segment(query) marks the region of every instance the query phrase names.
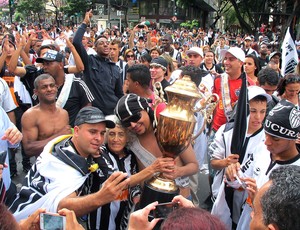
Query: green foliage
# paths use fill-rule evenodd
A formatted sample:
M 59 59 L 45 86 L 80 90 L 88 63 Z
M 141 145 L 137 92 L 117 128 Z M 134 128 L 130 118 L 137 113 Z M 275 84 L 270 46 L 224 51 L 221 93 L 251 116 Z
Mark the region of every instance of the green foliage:
M 191 21 L 187 21 L 180 24 L 181 27 L 184 27 L 190 29 L 197 27 L 199 27 L 199 21 L 195 19 Z
M 20 0 L 17 5 L 16 8 L 17 13 L 18 13 L 24 16 L 28 16 L 33 14 L 37 14 L 41 13 L 41 9 L 43 9 L 45 8 L 45 4 L 44 1 L 38 0 Z
M 84 15 L 86 11 L 87 10 L 91 8 L 92 3 L 91 1 L 83 0 L 67 0 L 66 3 L 65 7 L 64 5 L 60 10 L 65 13 L 64 14 L 69 16 L 73 15 L 77 15 L 79 14 Z
M 14 15 L 14 21 L 21 22 L 19 21 L 24 21 L 25 18 L 24 18 L 23 14 L 22 14 L 18 12 L 17 11 Z

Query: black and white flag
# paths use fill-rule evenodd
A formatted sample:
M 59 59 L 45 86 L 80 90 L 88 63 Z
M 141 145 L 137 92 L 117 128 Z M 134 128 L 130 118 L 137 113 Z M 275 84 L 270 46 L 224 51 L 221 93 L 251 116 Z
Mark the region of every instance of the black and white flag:
M 289 31 L 289 27 L 288 26 L 286 33 L 281 49 L 282 49 L 282 59 L 281 72 L 282 76 L 284 76 L 288 73 L 290 73 L 294 72 L 295 68 L 298 63 L 298 56 L 295 44 L 291 36 Z

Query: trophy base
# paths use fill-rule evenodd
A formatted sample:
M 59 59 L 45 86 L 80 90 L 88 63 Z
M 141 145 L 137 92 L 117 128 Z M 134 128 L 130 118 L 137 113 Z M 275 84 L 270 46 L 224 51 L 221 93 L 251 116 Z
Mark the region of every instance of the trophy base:
M 162 178 L 159 177 L 155 177 L 144 183 L 144 188 L 142 193 L 140 202 L 139 204 L 140 208 L 144 208 L 144 207 L 153 202 L 157 201 L 161 203 L 171 202 L 174 197 L 179 194 L 179 190 L 175 183 L 175 181 L 169 180 Z

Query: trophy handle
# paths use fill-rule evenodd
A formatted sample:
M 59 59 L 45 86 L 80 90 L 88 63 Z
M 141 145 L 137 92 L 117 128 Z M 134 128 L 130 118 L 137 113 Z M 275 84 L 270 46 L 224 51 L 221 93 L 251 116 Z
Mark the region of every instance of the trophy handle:
M 160 82 L 156 82 L 154 83 L 153 84 L 153 88 L 155 97 L 155 101 L 153 102 L 154 118 L 155 125 L 157 126 L 158 122 L 156 114 L 156 111 L 159 103 L 164 103 L 162 102 L 166 103 L 166 101 L 164 97 L 164 93 L 163 88 Z
M 219 96 L 216 94 L 214 93 L 205 99 L 204 103 L 201 103 L 201 107 L 197 109 L 193 109 L 193 112 L 201 112 L 204 118 L 204 121 L 202 126 L 198 133 L 196 135 L 192 136 L 192 141 L 193 141 L 200 136 L 199 135 L 203 132 L 207 123 L 211 123 L 214 110 L 216 107 L 219 101 Z M 204 95 L 203 98 L 205 98 Z

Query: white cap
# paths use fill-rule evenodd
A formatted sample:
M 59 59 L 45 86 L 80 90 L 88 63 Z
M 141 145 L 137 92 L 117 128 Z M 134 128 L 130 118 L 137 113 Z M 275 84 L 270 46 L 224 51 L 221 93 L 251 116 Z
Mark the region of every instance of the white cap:
M 269 57 L 269 61 L 270 60 L 276 55 L 280 56 L 278 57 L 281 58 L 281 53 L 277 51 L 275 51 L 271 53 Z
M 244 39 L 245 41 L 248 40 L 252 41 L 251 37 L 249 36 L 248 36 Z
M 238 59 L 243 62 L 245 61 L 245 55 L 244 51 L 240 48 L 236 47 L 231 47 L 227 50 L 226 50 L 223 56 L 224 58 L 225 56 L 225 54 L 228 53 L 232 54 L 232 55 Z
M 258 86 L 256 86 L 252 85 L 254 86 L 249 86 L 248 89 L 248 97 L 249 101 L 255 97 L 258 96 L 262 96 L 266 97 L 267 101 L 268 102 L 272 100 L 272 97 L 268 94 L 266 93 L 264 89 Z
M 195 55 L 195 53 L 201 56 L 201 57 L 205 56 L 203 55 L 203 51 L 202 48 L 197 47 L 193 47 L 188 50 L 186 52 L 187 55 L 190 54 L 194 53 Z

